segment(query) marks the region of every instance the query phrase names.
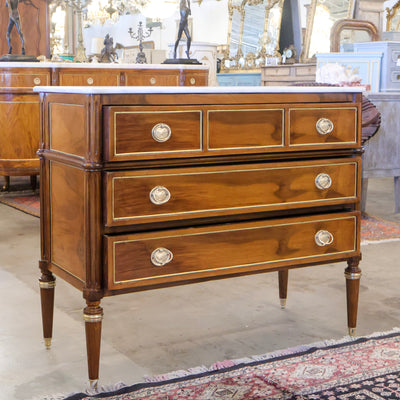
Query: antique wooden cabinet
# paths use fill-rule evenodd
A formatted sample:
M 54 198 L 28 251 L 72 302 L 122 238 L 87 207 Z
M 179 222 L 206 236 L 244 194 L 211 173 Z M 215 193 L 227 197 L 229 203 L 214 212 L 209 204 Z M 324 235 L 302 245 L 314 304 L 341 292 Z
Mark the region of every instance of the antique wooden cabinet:
M 84 312 L 87 340 L 89 377 L 94 383 L 98 377 L 102 312 L 100 301 L 105 296 L 247 274 L 279 271 L 280 303 L 285 304 L 289 269 L 347 260 L 346 272 L 348 329 L 354 335 L 356 325 L 360 268 L 360 179 L 361 167 L 360 134 L 361 118 L 360 109 L 361 93 L 358 88 L 284 87 L 198 87 L 52 88 L 35 88 L 41 93 L 42 131 L 40 154 L 41 164 L 41 290 L 44 336 L 47 346 L 51 343 L 55 274 L 81 290 L 87 303 Z
M 178 65 L 94 64 L 51 63 L 1 62 L 0 67 L 0 123 L 2 134 L 0 138 L 0 175 L 5 177 L 4 190 L 8 189 L 10 176 L 18 176 L 31 175 L 33 188 L 39 171 L 39 160 L 36 154 L 39 146 L 39 98 L 37 94 L 32 92 L 32 88 L 39 85 L 60 86 L 141 86 L 145 85 L 166 86 L 202 86 L 207 85 L 208 77 L 208 69 L 204 66 Z

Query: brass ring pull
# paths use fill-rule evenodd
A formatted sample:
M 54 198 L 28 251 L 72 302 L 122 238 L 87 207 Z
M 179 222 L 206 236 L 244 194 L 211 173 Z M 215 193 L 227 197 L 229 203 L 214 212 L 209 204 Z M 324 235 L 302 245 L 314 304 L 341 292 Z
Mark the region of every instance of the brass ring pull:
M 166 187 L 162 186 L 156 186 L 151 190 L 149 195 L 150 199 L 151 202 L 156 205 L 161 205 L 167 203 L 170 199 L 171 195 L 169 191 Z
M 321 118 L 317 121 L 316 126 L 317 132 L 322 135 L 326 135 L 332 132 L 334 128 L 334 125 L 332 121 L 327 118 Z
M 157 123 L 152 129 L 152 136 L 155 141 L 160 142 L 165 142 L 169 140 L 171 136 L 172 132 L 170 127 L 167 124 L 163 123 Z
M 327 189 L 332 185 L 332 180 L 329 174 L 323 173 L 319 173 L 315 179 L 315 185 L 317 188 L 322 190 Z
M 330 245 L 333 241 L 333 236 L 329 231 L 323 230 L 319 230 L 315 235 L 315 243 L 319 246 L 323 247 L 324 246 Z
M 151 261 L 153 265 L 158 266 L 163 266 L 167 264 L 172 261 L 173 257 L 173 253 L 169 250 L 161 247 L 154 250 L 151 255 Z
M 41 79 L 39 77 L 35 77 L 33 81 L 35 85 L 39 85 L 41 83 Z
M 89 77 L 87 80 L 87 83 L 90 85 L 92 85 L 94 82 L 93 78 Z
M 152 77 L 151 79 L 150 77 L 150 84 L 152 85 L 156 84 L 156 78 Z

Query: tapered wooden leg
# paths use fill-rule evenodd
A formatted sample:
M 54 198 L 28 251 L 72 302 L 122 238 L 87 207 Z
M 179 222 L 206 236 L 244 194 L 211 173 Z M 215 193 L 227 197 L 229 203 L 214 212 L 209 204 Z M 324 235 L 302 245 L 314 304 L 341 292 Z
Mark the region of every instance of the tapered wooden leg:
M 10 183 L 10 177 L 8 176 L 4 176 L 4 186 L 0 189 L 3 191 L 9 191 Z
M 36 191 L 37 185 L 37 176 L 35 175 L 31 175 L 30 177 L 31 187 L 33 191 Z
M 84 310 L 84 314 L 86 337 L 89 382 L 90 388 L 96 388 L 98 380 L 99 374 L 100 346 L 101 340 L 101 329 L 103 314 L 103 310 L 100 306 L 100 301 L 92 301 L 94 302 L 87 301 L 87 306 Z
M 284 269 L 286 270 L 282 270 L 278 271 L 279 287 L 279 295 L 281 308 L 284 309 L 286 306 L 287 295 L 288 281 L 288 269 Z
M 355 336 L 357 321 L 358 302 L 359 294 L 359 288 L 361 275 L 361 271 L 359 265 L 360 257 L 355 257 L 348 260 L 348 266 L 345 270 L 346 285 L 347 303 L 348 327 L 350 336 Z
M 40 290 L 41 303 L 42 317 L 43 333 L 44 341 L 46 348 L 49 349 L 51 345 L 53 325 L 54 298 L 56 280 L 50 271 L 46 271 L 42 271 L 42 275 L 39 280 Z

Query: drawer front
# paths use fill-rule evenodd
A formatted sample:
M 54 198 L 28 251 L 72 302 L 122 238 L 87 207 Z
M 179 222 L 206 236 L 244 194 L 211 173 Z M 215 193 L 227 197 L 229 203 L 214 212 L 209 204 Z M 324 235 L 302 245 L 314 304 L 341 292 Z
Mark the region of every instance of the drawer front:
M 207 146 L 210 151 L 218 151 L 225 150 L 230 152 L 247 150 L 256 152 L 273 147 L 284 147 L 284 141 L 283 129 L 284 123 L 284 109 L 226 109 L 224 110 L 209 110 L 207 113 Z
M 167 73 L 160 73 L 159 70 L 150 72 L 140 71 L 142 70 L 138 70 L 134 73 L 126 73 L 126 85 L 129 86 L 179 86 L 179 74 L 178 72 L 166 74 Z
M 195 218 L 228 215 L 243 213 L 302 207 L 310 207 L 343 203 L 355 203 L 358 193 L 357 185 L 359 170 L 359 161 L 332 160 L 328 162 L 315 161 L 250 165 L 231 167 L 210 167 L 130 172 L 110 172 L 106 174 L 106 185 L 107 201 L 105 222 L 107 226 L 113 226 L 152 222 L 168 221 L 185 218 Z
M 287 219 L 275 221 L 263 221 L 159 232 L 105 237 L 107 252 L 106 284 L 108 290 L 140 287 L 217 276 L 238 274 L 271 269 L 280 266 L 289 266 L 335 260 L 355 255 L 359 250 L 356 243 L 359 230 L 359 213 L 340 214 Z
M 203 73 L 195 73 L 185 72 L 184 76 L 183 77 L 183 82 L 182 82 L 184 86 L 207 86 L 208 82 L 208 72 L 206 71 Z
M 36 73 L 0 73 L 0 87 L 28 88 L 32 88 L 39 85 L 44 86 L 50 85 L 50 73 L 48 72 L 39 71 Z
M 359 143 L 359 138 L 357 134 L 357 108 L 353 107 L 343 108 L 316 108 L 293 108 L 289 110 L 289 147 L 311 146 L 320 147 L 346 147 Z
M 118 72 L 107 71 L 99 72 L 81 72 L 77 73 L 71 72 L 66 72 L 60 71 L 59 76 L 59 81 L 60 86 L 120 86 L 120 77 Z
M 146 107 L 105 107 L 105 124 L 108 129 L 105 136 L 109 136 L 109 144 L 106 150 L 106 160 L 129 160 L 171 157 L 181 154 L 200 153 L 202 149 L 202 111 L 198 109 L 191 109 L 183 107 L 178 108 Z

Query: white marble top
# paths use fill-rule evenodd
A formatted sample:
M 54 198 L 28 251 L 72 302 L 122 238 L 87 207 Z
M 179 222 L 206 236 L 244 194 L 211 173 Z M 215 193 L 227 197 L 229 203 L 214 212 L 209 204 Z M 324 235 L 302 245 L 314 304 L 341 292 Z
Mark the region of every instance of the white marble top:
M 208 66 L 204 65 L 172 64 L 152 64 L 112 63 L 85 63 L 51 62 L 0 62 L 0 68 L 10 68 L 14 67 L 19 68 L 62 68 L 91 69 L 95 68 L 102 69 L 169 69 L 208 69 Z
M 295 86 L 204 86 L 195 87 L 179 86 L 92 86 L 38 86 L 33 88 L 33 92 L 66 93 L 89 94 L 162 94 L 205 93 L 346 93 L 363 92 L 365 87 L 345 87 Z

